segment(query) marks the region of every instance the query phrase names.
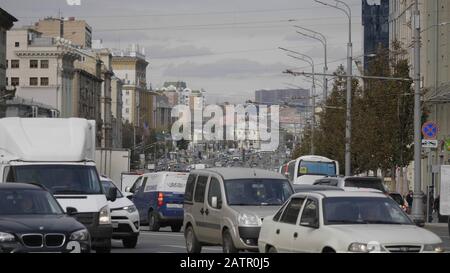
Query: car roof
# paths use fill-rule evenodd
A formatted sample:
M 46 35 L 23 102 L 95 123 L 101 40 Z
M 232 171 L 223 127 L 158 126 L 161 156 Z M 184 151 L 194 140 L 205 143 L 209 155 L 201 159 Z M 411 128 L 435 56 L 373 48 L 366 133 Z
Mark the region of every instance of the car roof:
M 33 184 L 29 183 L 0 183 L 0 190 L 4 189 L 13 190 L 44 190 L 44 188 L 38 185 Z
M 292 195 L 292 198 L 298 197 L 302 197 L 306 195 L 313 195 L 317 197 L 321 197 L 325 198 L 332 197 L 382 197 L 387 198 L 384 194 L 380 193 L 370 192 L 355 192 L 341 191 L 337 190 L 335 191 L 317 191 L 306 193 L 297 193 Z
M 298 184 L 294 184 L 293 186 L 294 190 L 313 191 L 344 191 L 344 189 L 333 186 L 319 185 L 312 185 Z
M 230 167 L 228 168 L 211 168 L 199 170 L 194 170 L 190 173 L 200 174 L 204 174 L 213 173 L 221 176 L 224 180 L 239 179 L 253 178 L 266 179 L 274 179 L 287 180 L 286 177 L 279 173 L 271 171 L 261 169 L 253 168 Z

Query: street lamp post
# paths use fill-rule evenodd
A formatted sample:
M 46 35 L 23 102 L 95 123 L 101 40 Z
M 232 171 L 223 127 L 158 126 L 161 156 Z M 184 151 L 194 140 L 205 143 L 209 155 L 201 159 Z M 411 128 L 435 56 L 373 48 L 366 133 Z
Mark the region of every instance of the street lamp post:
M 322 73 L 327 74 L 328 70 L 328 66 L 327 47 L 327 40 L 325 36 L 323 34 L 313 30 L 304 27 L 298 26 L 296 24 L 295 28 L 296 27 L 309 32 L 313 34 L 310 34 L 299 31 L 297 31 L 297 33 L 315 40 L 319 41 L 323 45 L 324 49 L 324 69 L 323 67 L 324 72 Z M 323 100 L 325 103 L 328 96 L 328 80 L 327 76 L 323 75 Z
M 312 88 L 311 93 L 312 107 L 311 114 L 312 112 L 311 133 L 311 154 L 313 155 L 315 154 L 314 135 L 314 131 L 316 122 L 315 117 L 316 98 L 315 91 L 315 66 L 313 58 L 305 54 L 294 51 L 280 47 L 278 48 L 282 50 L 291 53 L 298 55 L 299 56 L 294 56 L 290 54 L 287 55 L 290 56 L 290 57 L 304 61 L 311 65 L 312 73 Z
M 348 18 L 349 22 L 349 32 L 347 48 L 347 95 L 346 93 L 347 101 L 345 141 L 345 175 L 350 177 L 351 173 L 351 136 L 352 126 L 351 117 L 352 95 L 352 47 L 351 14 L 351 9 L 349 5 L 342 1 L 338 0 L 334 0 L 337 4 L 333 5 L 318 0 L 314 0 L 314 1 L 323 5 L 331 7 L 339 10 L 345 13 Z M 343 5 L 344 7 L 339 6 Z

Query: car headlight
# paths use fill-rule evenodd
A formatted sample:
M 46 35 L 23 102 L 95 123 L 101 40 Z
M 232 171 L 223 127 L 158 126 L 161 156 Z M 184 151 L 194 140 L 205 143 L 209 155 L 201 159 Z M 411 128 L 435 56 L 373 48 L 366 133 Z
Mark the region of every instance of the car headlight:
M 251 214 L 244 213 L 240 213 L 238 217 L 238 222 L 239 226 L 259 226 L 262 224 L 261 221 L 258 216 Z
M 0 232 L 0 243 L 11 242 L 15 242 L 16 240 L 14 235 L 9 233 Z
M 369 251 L 367 245 L 368 244 L 360 243 L 353 243 L 349 245 L 348 251 L 358 253 L 368 253 Z
M 424 245 L 423 251 L 430 252 L 442 253 L 446 251 L 445 250 L 442 244 L 428 244 Z
M 135 206 L 134 205 L 130 205 L 130 206 L 123 207 L 122 209 L 128 212 L 128 213 L 132 213 L 136 211 L 137 210 Z
M 83 230 L 76 231 L 71 234 L 70 239 L 72 241 L 85 241 L 89 240 L 89 233 L 87 229 L 81 229 Z
M 104 206 L 100 211 L 99 216 L 99 224 L 102 225 L 111 224 L 110 210 L 108 206 Z

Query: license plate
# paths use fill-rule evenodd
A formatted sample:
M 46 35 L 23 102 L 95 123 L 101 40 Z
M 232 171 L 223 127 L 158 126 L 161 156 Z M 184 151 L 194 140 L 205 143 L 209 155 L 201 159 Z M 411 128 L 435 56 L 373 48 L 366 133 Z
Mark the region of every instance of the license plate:
M 118 228 L 118 223 L 112 223 L 112 227 L 114 228 Z
M 183 208 L 183 205 L 181 204 L 166 204 L 166 207 L 169 208 L 179 208 L 179 209 Z

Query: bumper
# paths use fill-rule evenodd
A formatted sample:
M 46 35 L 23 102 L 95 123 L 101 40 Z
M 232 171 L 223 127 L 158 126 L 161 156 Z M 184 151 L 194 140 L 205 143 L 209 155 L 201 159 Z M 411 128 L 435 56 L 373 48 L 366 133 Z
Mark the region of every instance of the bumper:
M 242 249 L 254 251 L 258 251 L 258 240 L 261 227 L 238 227 L 237 231 L 238 233 L 234 241 L 235 245 L 238 249 Z
M 112 239 L 121 239 L 131 237 L 135 237 L 139 235 L 140 230 L 139 225 L 140 225 L 139 216 L 138 212 L 129 213 L 129 212 L 122 210 L 118 210 L 116 211 L 112 211 L 111 215 L 112 221 L 112 228 L 113 226 L 112 235 Z
M 0 243 L 0 253 L 90 253 L 91 249 L 91 245 L 89 241 L 70 241 L 66 243 L 61 247 L 55 248 L 42 247 L 38 248 L 30 248 L 25 246 L 18 242 L 10 243 Z
M 74 217 L 87 228 L 90 234 L 92 243 L 92 248 L 108 246 L 112 237 L 112 224 L 103 225 L 99 225 L 98 221 L 99 217 L 99 212 L 93 213 L 77 213 Z
M 160 212 L 159 213 L 159 221 L 162 226 L 177 225 L 178 225 L 182 226 L 184 217 L 182 216 L 169 216 L 165 215 Z

